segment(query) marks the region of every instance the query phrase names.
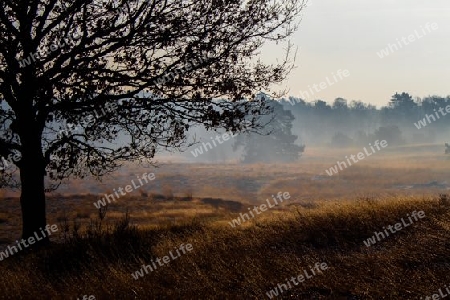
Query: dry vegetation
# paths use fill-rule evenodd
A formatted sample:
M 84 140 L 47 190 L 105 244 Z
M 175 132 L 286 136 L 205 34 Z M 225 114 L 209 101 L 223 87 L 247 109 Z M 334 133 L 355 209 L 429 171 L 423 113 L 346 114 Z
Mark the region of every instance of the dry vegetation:
M 319 148 L 295 165 L 191 165 L 173 163 L 155 170 L 156 180 L 144 188 L 120 199 L 108 207 L 105 219 L 100 220 L 93 203 L 100 195 L 125 184 L 137 174 L 146 172 L 138 169 L 122 170 L 118 177 L 105 180 L 102 192 L 92 188 L 92 182 L 76 195 L 62 194 L 49 195 L 48 206 L 49 224 L 58 224 L 60 229 L 49 249 L 23 251 L 0 262 L 3 279 L 0 283 L 1 299 L 76 299 L 86 295 L 95 295 L 97 299 L 268 299 L 266 292 L 317 262 L 326 262 L 329 267 L 325 272 L 283 293 L 276 299 L 418 299 L 432 294 L 450 283 L 450 204 L 444 187 L 426 184 L 434 181 L 443 182 L 450 174 L 446 158 L 427 147 L 425 152 L 403 155 L 401 149 L 368 158 L 332 177 L 315 176 L 352 151 L 335 152 L 332 156 L 322 156 Z M 7 194 L 1 202 L 0 225 L 1 248 L 12 245 L 20 234 L 18 200 Z M 271 209 L 239 227 L 232 229 L 227 222 L 279 191 L 289 191 L 292 197 L 285 205 Z M 413 211 L 424 210 L 425 218 L 379 242 L 374 246 L 366 247 L 363 242 L 385 226 L 394 224 Z M 183 243 L 193 245 L 194 250 L 135 281 L 130 275 L 155 258 L 164 256 Z M 65 190 L 76 189 L 76 181 Z M 414 184 L 420 185 L 413 188 L 402 188 Z

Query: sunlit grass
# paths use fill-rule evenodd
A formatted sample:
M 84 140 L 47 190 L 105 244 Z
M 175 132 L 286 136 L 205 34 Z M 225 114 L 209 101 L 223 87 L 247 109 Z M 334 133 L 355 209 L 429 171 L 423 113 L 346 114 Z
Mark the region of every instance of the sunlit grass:
M 202 299 L 265 299 L 267 291 L 316 262 L 325 261 L 331 269 L 282 295 L 287 299 L 414 299 L 431 294 L 448 283 L 450 224 L 450 202 L 438 194 L 446 194 L 448 190 L 426 185 L 434 181 L 444 184 L 450 176 L 447 157 L 427 145 L 405 154 L 402 147 L 377 153 L 333 176 L 318 176 L 345 156 L 361 150 L 342 149 L 331 152 L 325 148 L 309 149 L 299 162 L 290 164 L 257 164 L 247 165 L 201 164 L 197 165 L 174 163 L 155 170 L 156 181 L 119 199 L 108 207 L 106 218 L 101 222 L 102 232 L 86 234 L 89 226 L 99 222 L 97 210 L 92 204 L 114 188 L 129 183 L 130 177 L 145 172 L 131 164 L 116 177 L 111 176 L 102 183 L 74 181 L 70 184 L 71 193 L 62 192 L 50 194 L 47 200 L 48 223 L 68 226 L 72 236 L 74 224 L 81 224 L 78 233 L 85 237 L 66 241 L 61 230 L 52 240 L 58 242 L 45 251 L 25 253 L 0 261 L 0 271 L 4 276 L 0 289 L 10 299 L 75 299 L 84 295 L 94 295 L 99 299 L 198 299 L 200 294 Z M 20 206 L 17 198 L 8 198 L 5 192 L 0 203 L 0 250 L 12 244 L 20 235 Z M 191 243 L 195 250 L 137 281 L 130 274 L 154 258 L 163 256 L 182 243 Z M 371 247 L 366 247 L 362 242 L 385 226 L 394 224 L 414 210 L 424 210 L 426 218 Z M 233 229 L 229 223 L 249 208 L 263 203 L 279 192 L 290 192 L 291 198 Z M 114 228 L 127 212 L 129 216 L 128 226 L 121 230 Z M 415 184 L 424 185 L 408 189 L 402 187 Z

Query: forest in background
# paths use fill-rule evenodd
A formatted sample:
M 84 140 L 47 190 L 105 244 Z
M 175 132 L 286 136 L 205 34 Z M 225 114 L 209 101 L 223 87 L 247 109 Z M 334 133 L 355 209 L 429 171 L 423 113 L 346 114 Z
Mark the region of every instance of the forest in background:
M 228 160 L 239 160 L 244 161 L 251 156 L 258 156 L 260 161 L 278 161 L 284 148 L 285 153 L 292 153 L 297 151 L 301 154 L 302 147 L 315 147 L 319 146 L 341 148 L 365 146 L 376 140 L 386 140 L 390 146 L 442 143 L 449 141 L 450 118 L 445 117 L 447 113 L 446 106 L 450 112 L 450 96 L 430 96 L 422 98 L 414 97 L 406 92 L 394 94 L 387 105 L 380 108 L 361 101 L 349 101 L 343 98 L 336 98 L 331 105 L 322 100 L 310 102 L 294 97 L 272 100 L 275 112 L 273 122 L 267 127 L 266 132 L 272 131 L 271 135 L 246 134 L 240 135 L 234 140 L 227 142 L 196 157 L 190 152 L 204 143 L 209 142 L 218 133 L 210 132 L 198 127 L 190 131 L 191 136 L 195 135 L 200 142 L 181 155 L 194 161 L 217 162 L 224 162 Z M 265 153 L 250 153 L 252 149 L 258 148 L 265 143 Z M 261 93 L 258 97 L 269 97 Z M 290 160 L 295 160 L 292 154 Z M 272 144 L 277 146 L 268 147 Z

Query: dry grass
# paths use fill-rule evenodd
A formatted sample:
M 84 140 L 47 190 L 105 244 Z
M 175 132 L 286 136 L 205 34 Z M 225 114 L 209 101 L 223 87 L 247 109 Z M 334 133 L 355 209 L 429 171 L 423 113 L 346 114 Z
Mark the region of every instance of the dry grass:
M 99 299 L 198 299 L 200 294 L 202 299 L 264 299 L 269 290 L 317 262 L 326 262 L 330 268 L 323 273 L 282 294 L 278 299 L 411 299 L 430 294 L 448 284 L 450 227 L 450 207 L 439 198 L 399 198 L 373 199 L 367 198 L 356 201 L 319 203 L 316 208 L 292 206 L 282 214 L 264 213 L 244 227 L 232 228 L 227 224 L 193 221 L 179 225 L 161 226 L 151 229 L 139 230 L 131 226 L 121 227 L 88 237 L 74 239 L 62 244 L 54 244 L 48 249 L 9 258 L 1 263 L 3 277 L 0 287 L 4 299 L 73 299 L 82 295 L 94 295 Z M 395 224 L 413 210 L 426 212 L 425 218 L 369 248 L 362 242 L 384 226 Z M 192 243 L 194 250 L 136 281 L 130 275 L 152 259 L 163 256 L 182 243 Z
M 416 299 L 432 294 L 450 283 L 450 199 L 445 188 L 425 185 L 433 181 L 444 182 L 450 175 L 447 158 L 426 145 L 405 155 L 400 148 L 386 149 L 331 177 L 318 175 L 348 154 L 357 153 L 361 149 L 336 151 L 330 154 L 328 149 L 308 149 L 301 161 L 295 164 L 213 165 L 169 164 L 155 171 L 156 180 L 110 205 L 99 230 L 99 222 L 93 202 L 116 187 L 124 185 L 137 175 L 149 171 L 130 166 L 101 183 L 73 181 L 58 194 L 50 194 L 48 200 L 48 224 L 59 224 L 61 230 L 53 237 L 55 242 L 47 249 L 23 252 L 0 262 L 3 279 L 0 283 L 0 299 L 74 299 L 93 294 L 99 299 L 269 299 L 265 293 L 318 262 L 326 262 L 330 268 L 323 273 L 282 294 L 278 299 Z M 5 197 L 0 202 L 0 250 L 14 243 L 20 234 L 20 208 L 18 199 L 3 191 Z M 279 191 L 288 191 L 292 199 L 233 229 L 228 223 L 250 207 L 263 203 Z M 363 242 L 385 226 L 394 224 L 414 211 L 424 210 L 427 217 L 367 248 Z M 193 245 L 194 250 L 138 280 L 134 280 L 131 275 L 153 259 L 164 256 L 183 243 Z M 401 188 L 413 184 L 426 184 L 410 189 Z M 129 217 L 124 222 L 123 217 L 128 211 Z

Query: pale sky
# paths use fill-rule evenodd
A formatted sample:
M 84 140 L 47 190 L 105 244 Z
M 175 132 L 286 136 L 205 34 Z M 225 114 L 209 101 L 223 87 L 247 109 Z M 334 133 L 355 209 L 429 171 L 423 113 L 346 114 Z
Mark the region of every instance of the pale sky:
M 379 106 L 387 104 L 391 96 L 396 92 L 408 92 L 414 97 L 433 95 L 450 96 L 450 0 L 310 0 L 310 5 L 303 12 L 303 17 L 298 31 L 292 36 L 291 41 L 299 48 L 296 62 L 297 68 L 292 71 L 280 89 L 284 87 L 290 89 L 289 95 L 300 97 L 300 90 L 308 91 L 308 87 L 325 82 L 327 77 L 332 84 L 310 96 L 307 101 L 322 99 L 329 103 L 339 96 L 349 100 L 359 100 Z M 282 58 L 284 45 L 266 45 L 262 52 L 263 59 L 268 62 L 277 57 Z M 376 54 L 391 43 L 403 46 L 395 49 L 387 56 L 381 58 Z M 350 76 L 334 81 L 332 72 L 336 74 L 339 69 L 348 71 Z M 407 39 L 412 33 L 415 37 L 412 42 Z M 436 23 L 438 28 L 424 27 Z M 402 37 L 406 38 L 407 45 L 402 41 Z

